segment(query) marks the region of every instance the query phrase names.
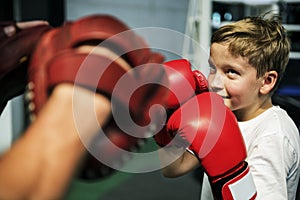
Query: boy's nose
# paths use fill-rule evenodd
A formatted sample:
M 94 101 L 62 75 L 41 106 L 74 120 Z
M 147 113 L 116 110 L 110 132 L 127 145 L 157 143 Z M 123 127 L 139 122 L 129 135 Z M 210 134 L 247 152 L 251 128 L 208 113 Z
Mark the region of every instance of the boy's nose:
M 216 74 L 210 74 L 208 77 L 209 86 L 211 91 L 216 92 L 217 92 L 223 89 L 224 87 L 223 80 L 220 74 L 218 73 L 214 73 Z

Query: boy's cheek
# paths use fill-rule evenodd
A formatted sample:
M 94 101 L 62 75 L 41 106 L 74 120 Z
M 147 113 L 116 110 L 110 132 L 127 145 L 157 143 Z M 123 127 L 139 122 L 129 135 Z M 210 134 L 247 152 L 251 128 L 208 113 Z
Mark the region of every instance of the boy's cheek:
M 236 110 L 236 108 L 237 110 L 239 106 L 240 108 L 240 103 L 241 103 L 238 99 L 232 98 L 225 99 L 227 98 L 224 99 L 224 104 L 232 111 Z

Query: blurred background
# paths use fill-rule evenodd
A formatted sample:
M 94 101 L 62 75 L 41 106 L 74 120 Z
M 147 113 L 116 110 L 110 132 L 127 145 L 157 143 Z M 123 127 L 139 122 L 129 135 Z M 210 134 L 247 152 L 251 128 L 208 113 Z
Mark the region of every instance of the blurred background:
M 223 25 L 240 19 L 246 16 L 251 16 L 270 11 L 280 15 L 291 39 L 292 49 L 285 76 L 278 90 L 273 99 L 274 103 L 286 109 L 299 128 L 300 126 L 300 0 L 235 0 L 229 1 L 219 0 L 91 0 L 1 0 L 0 5 L 0 20 L 10 20 L 23 21 L 37 19 L 43 19 L 49 21 L 52 26 L 60 26 L 66 21 L 75 19 L 92 14 L 108 14 L 116 16 L 123 21 L 130 27 L 138 30 L 147 27 L 152 27 L 167 30 L 172 34 L 179 35 L 179 39 L 175 40 L 167 35 L 151 35 L 151 39 L 143 30 L 140 34 L 145 37 L 150 46 L 155 46 L 159 43 L 158 51 L 162 51 L 167 60 L 183 57 L 189 59 L 193 63 L 193 68 L 198 69 L 206 74 L 208 72 L 207 61 L 211 33 L 217 28 Z M 121 172 L 116 172 L 109 176 L 95 181 L 74 180 L 70 188 L 67 199 L 101 199 L 106 200 L 149 199 L 199 199 L 201 185 L 202 169 L 197 169 L 194 173 L 175 179 L 166 179 L 157 171 L 146 173 L 136 174 Z M 5 110 L 0 117 L 0 153 L 8 148 L 26 127 L 26 113 L 24 109 L 23 97 L 22 95 L 9 102 Z M 156 149 L 155 143 L 150 138 L 140 151 L 151 151 Z

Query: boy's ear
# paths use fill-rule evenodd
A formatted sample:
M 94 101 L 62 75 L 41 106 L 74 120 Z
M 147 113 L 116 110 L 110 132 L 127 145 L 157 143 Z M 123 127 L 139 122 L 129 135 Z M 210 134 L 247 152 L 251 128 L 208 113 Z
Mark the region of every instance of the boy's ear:
M 276 83 L 278 77 L 278 73 L 275 71 L 268 71 L 270 72 L 266 72 L 266 73 L 263 77 L 262 81 L 262 85 L 260 89 L 260 93 L 262 94 L 266 94 L 270 93 L 270 92 L 274 87 Z

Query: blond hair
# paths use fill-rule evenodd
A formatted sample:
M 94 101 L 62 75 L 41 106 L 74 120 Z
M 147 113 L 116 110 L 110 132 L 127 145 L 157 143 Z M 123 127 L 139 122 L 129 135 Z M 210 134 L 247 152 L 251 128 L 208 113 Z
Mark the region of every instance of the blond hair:
M 223 26 L 213 33 L 211 40 L 211 43 L 223 43 L 228 44 L 228 47 L 231 54 L 235 56 L 241 56 L 247 58 L 250 65 L 257 69 L 257 78 L 264 76 L 266 72 L 274 70 L 278 73 L 278 79 L 272 91 L 274 91 L 277 87 L 284 74 L 289 58 L 290 46 L 290 42 L 286 31 L 277 15 L 269 15 L 268 18 L 266 14 L 261 16 L 251 17 L 247 17 L 239 21 Z

